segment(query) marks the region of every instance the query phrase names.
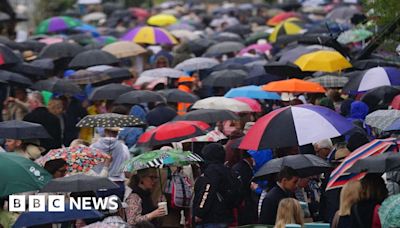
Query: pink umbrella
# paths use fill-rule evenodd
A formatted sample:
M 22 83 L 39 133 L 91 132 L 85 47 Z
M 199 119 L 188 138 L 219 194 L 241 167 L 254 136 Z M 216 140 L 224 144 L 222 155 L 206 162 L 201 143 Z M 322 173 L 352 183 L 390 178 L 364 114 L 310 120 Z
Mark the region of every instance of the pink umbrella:
M 247 53 L 252 50 L 254 50 L 258 53 L 262 53 L 262 54 L 272 49 L 272 45 L 271 45 L 267 43 L 263 44 L 253 44 L 243 49 L 239 52 L 240 57 L 241 56 Z
M 244 97 L 234 97 L 236 98 L 232 98 L 234 99 L 242 102 L 247 104 L 254 112 L 261 112 L 262 110 L 261 105 L 255 100 L 250 98 Z
M 64 40 L 63 38 L 57 37 L 49 37 L 41 39 L 40 38 L 39 42 L 44 43 L 48 45 L 56 43 L 63 42 Z
M 391 106 L 393 109 L 400 110 L 400 95 L 396 95 L 398 96 L 395 96 L 391 103 Z

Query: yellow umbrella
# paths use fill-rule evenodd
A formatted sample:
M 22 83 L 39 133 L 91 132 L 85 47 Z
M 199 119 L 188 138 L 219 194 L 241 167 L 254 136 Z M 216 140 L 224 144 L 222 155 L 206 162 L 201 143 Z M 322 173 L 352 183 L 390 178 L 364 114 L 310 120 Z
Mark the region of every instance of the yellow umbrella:
M 342 55 L 338 51 L 324 50 L 320 50 L 311 53 L 305 54 L 299 57 L 294 63 L 301 68 L 302 71 L 313 71 L 332 72 L 336 72 L 348 68 L 352 67 L 349 61 Z
M 303 28 L 300 26 L 301 20 L 300 20 L 296 18 L 290 18 L 280 23 L 276 26 L 271 34 L 270 33 L 269 40 L 271 42 L 276 42 L 277 38 L 281 35 L 293 35 L 301 33 L 301 32 Z
M 175 16 L 168 14 L 159 14 L 151 17 L 147 20 L 147 23 L 150 25 L 158 26 L 162 27 L 171 25 L 177 22 L 177 18 Z

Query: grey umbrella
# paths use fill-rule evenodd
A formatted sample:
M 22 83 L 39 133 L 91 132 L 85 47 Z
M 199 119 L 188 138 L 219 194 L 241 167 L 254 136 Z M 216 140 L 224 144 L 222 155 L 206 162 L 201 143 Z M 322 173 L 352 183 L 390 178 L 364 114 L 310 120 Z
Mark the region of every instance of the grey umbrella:
M 327 19 L 338 20 L 336 19 L 345 20 L 349 20 L 356 14 L 360 13 L 360 12 L 357 8 L 353 7 L 346 6 L 342 6 L 334 9 L 329 13 L 326 16 Z
M 241 70 L 222 70 L 220 71 L 215 71 L 210 74 L 207 78 L 202 81 L 202 85 L 206 86 L 219 87 L 236 87 L 242 84 L 248 74 L 245 71 Z
M 78 192 L 91 191 L 95 191 L 103 189 L 114 189 L 119 187 L 119 186 L 105 177 L 90 176 L 82 174 L 75 174 L 77 175 L 66 176 L 68 177 L 57 178 L 52 180 L 39 191 L 42 192 Z
M 162 95 L 166 98 L 167 102 L 182 102 L 193 103 L 200 99 L 196 95 L 186 92 L 182 91 L 178 89 L 168 89 L 164 90 L 161 90 L 157 92 Z
M 110 65 L 118 63 L 119 61 L 115 56 L 107 52 L 100 50 L 89 50 L 80 53 L 73 58 L 69 64 L 70 69 L 71 68 L 80 69 L 98 65 Z
M 200 109 L 198 110 L 194 110 L 180 116 L 176 116 L 174 120 L 178 121 L 179 120 L 201 121 L 203 121 L 209 123 L 215 123 L 220 121 L 231 120 L 238 120 L 239 116 L 233 112 L 228 110 L 224 110 L 204 109 Z
M 217 33 L 211 36 L 211 39 L 220 42 L 228 41 L 239 42 L 243 42 L 243 39 L 238 35 L 234 33 L 226 32 L 220 32 L 222 33 Z
M 32 85 L 32 81 L 28 78 L 20 74 L 11 72 L 10 71 L 0 70 L 0 80 L 3 81 L 4 81 L 11 85 L 21 86 L 24 87 L 28 87 Z
M 216 60 L 211 58 L 197 57 L 198 58 L 193 58 L 186 60 L 175 66 L 175 69 L 186 71 L 195 71 L 204 69 L 208 69 L 213 67 L 219 64 L 220 63 Z
M 318 77 L 307 80 L 309 81 L 316 82 L 320 84 L 326 88 L 341 88 L 347 83 L 349 79 L 348 78 L 343 76 L 326 75 L 324 76 Z
M 16 120 L 13 120 L 9 121 L 5 121 L 0 123 L 0 138 L 19 139 L 34 139 L 47 138 L 51 138 L 44 127 L 40 124 L 23 121 Z
M 151 102 L 164 102 L 166 101 L 164 97 L 156 92 L 144 90 L 138 91 L 140 90 L 136 91 L 133 91 L 126 93 L 123 94 L 118 97 L 115 102 L 119 104 L 137 104 Z
M 50 92 L 56 93 L 72 95 L 75 95 L 81 93 L 81 90 L 78 85 L 77 85 L 70 81 L 64 79 L 54 78 L 49 78 L 51 79 L 42 80 L 35 83 L 32 87 L 33 89 L 42 91 L 43 90 L 52 91 Z
M 289 62 L 293 63 L 300 57 L 305 54 L 324 49 L 330 50 L 334 50 L 331 48 L 330 48 L 318 45 L 314 45 L 308 46 L 302 45 L 294 48 L 281 53 L 280 54 L 281 58 L 280 56 L 279 62 Z
M 133 88 L 120 84 L 115 83 L 111 83 L 103 86 L 98 87 L 93 90 L 89 96 L 89 100 L 114 100 L 123 94 L 134 90 Z
M 398 153 L 387 152 L 379 155 L 374 156 L 370 156 L 366 158 L 358 160 L 357 162 L 352 165 L 352 167 L 347 170 L 347 172 L 354 173 L 366 172 L 371 173 L 383 173 L 391 171 L 400 170 L 400 154 Z
M 224 42 L 223 42 L 215 44 L 208 48 L 204 55 L 208 57 L 215 56 L 223 55 L 224 54 L 237 52 L 246 47 L 242 44 L 243 43 L 228 41 Z
M 45 58 L 53 59 L 54 60 L 62 58 L 72 58 L 76 56 L 78 54 L 84 51 L 84 48 L 80 45 L 68 42 L 61 42 L 59 43 L 51 44 L 43 48 L 37 57 L 42 59 Z
M 183 71 L 175 69 L 169 68 L 157 68 L 155 69 L 147 70 L 141 73 L 140 76 L 141 77 L 152 77 L 157 78 L 161 77 L 178 78 L 187 74 L 183 72 Z

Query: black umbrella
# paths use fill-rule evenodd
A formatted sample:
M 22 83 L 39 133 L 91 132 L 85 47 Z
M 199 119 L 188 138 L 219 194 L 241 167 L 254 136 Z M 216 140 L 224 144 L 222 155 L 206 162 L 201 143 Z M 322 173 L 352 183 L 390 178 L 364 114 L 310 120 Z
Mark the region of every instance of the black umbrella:
M 69 64 L 69 67 L 77 69 L 86 68 L 91 66 L 102 65 L 112 65 L 118 63 L 119 61 L 115 56 L 107 52 L 100 50 L 89 50 L 81 53 L 80 53 L 73 58 Z
M 248 74 L 245 71 L 241 70 L 222 70 L 220 71 L 215 71 L 210 74 L 207 78 L 202 81 L 202 85 L 206 86 L 219 87 L 236 87 L 242 84 Z
M 106 113 L 104 114 L 90 115 L 86 116 L 81 120 L 77 123 L 76 127 L 98 127 L 111 128 L 118 127 L 120 128 L 125 127 L 129 127 L 142 126 L 146 124 L 138 118 L 131 115 L 124 115 L 113 113 Z
M 266 73 L 270 73 L 270 74 L 279 76 L 285 78 L 303 78 L 312 74 L 312 72 L 304 72 L 296 65 L 292 63 L 291 63 L 272 62 L 265 65 L 265 69 Z
M 198 57 L 202 55 L 209 47 L 217 43 L 216 41 L 206 38 L 200 38 L 194 40 L 188 41 L 188 45 L 192 53 L 193 53 Z
M 42 80 L 35 83 L 32 87 L 32 89 L 39 90 L 41 91 L 44 90 L 50 91 L 54 93 L 57 93 L 69 95 L 74 95 L 79 94 L 82 92 L 79 86 L 68 80 L 56 78 L 49 78 L 51 79 Z
M 38 57 L 44 59 L 42 58 L 47 58 L 55 60 L 57 59 L 64 58 L 72 58 L 76 56 L 78 54 L 84 51 L 84 48 L 77 44 L 72 43 L 68 42 L 61 42 L 57 43 L 51 44 L 43 48 L 41 52 L 39 53 Z
M 246 47 L 242 44 L 243 43 L 228 41 L 224 42 L 223 42 L 215 44 L 208 48 L 204 55 L 204 56 L 208 57 L 219 56 L 225 54 L 237 52 Z
M 50 59 L 38 59 L 28 63 L 24 62 L 22 63 L 16 64 L 11 67 L 7 68 L 7 70 L 25 75 L 36 79 L 37 80 L 41 79 L 45 79 L 52 75 L 53 73 L 54 68 L 54 64 L 52 60 Z
M 32 81 L 28 78 L 20 74 L 11 72 L 10 71 L 0 70 L 0 80 L 8 82 L 8 84 L 13 85 L 20 87 L 28 87 L 32 85 Z
M 400 67 L 400 64 L 395 62 L 390 61 L 381 59 L 365 59 L 361 60 L 355 60 L 351 62 L 354 69 L 365 70 L 375 67 L 391 66 L 394 67 Z
M 236 42 L 243 42 L 243 39 L 238 35 L 233 33 L 227 32 L 220 32 L 222 33 L 217 33 L 212 36 L 211 37 L 212 40 L 219 42 L 229 41 Z
M 381 86 L 368 91 L 367 93 L 362 96 L 361 101 L 362 101 L 367 104 L 370 109 L 369 112 L 371 112 L 380 109 L 385 109 L 389 106 L 393 99 L 396 95 L 400 94 L 400 89 L 392 86 Z
M 237 34 L 241 36 L 244 36 L 251 33 L 252 32 L 251 27 L 250 25 L 233 25 L 235 26 L 230 26 L 223 30 L 226 32 L 229 32 Z
M 326 161 L 315 155 L 309 154 L 298 154 L 296 155 L 291 155 L 280 158 L 273 159 L 269 161 L 260 168 L 256 173 L 253 178 L 257 180 L 263 179 L 270 175 L 279 173 L 285 166 L 290 167 L 297 171 L 300 177 L 306 177 L 311 176 L 322 173 L 328 171 L 332 168 L 330 164 Z
M 138 91 L 133 91 L 125 93 L 121 95 L 117 98 L 115 102 L 121 104 L 137 104 L 151 102 L 165 102 L 166 100 L 164 97 L 156 92 L 144 90 L 136 90 Z
M 209 123 L 215 123 L 220 121 L 231 120 L 238 120 L 240 117 L 238 115 L 231 111 L 227 110 L 222 110 L 204 109 L 200 109 L 198 110 L 194 110 L 180 116 L 176 116 L 174 120 L 182 120 L 197 121 L 201 121 Z
M 47 44 L 34 40 L 28 40 L 24 41 L 19 43 L 19 44 L 23 50 L 30 50 L 36 52 L 40 52 L 46 45 Z
M 24 61 L 17 55 L 8 47 L 3 44 L 0 44 L 0 66 L 5 66 L 22 62 Z
M 51 138 L 44 127 L 40 124 L 23 121 L 13 120 L 9 121 L 0 122 L 0 138 L 19 139 L 32 139 Z
M 119 187 L 119 186 L 105 177 L 90 176 L 83 174 L 76 174 L 74 175 L 68 176 L 60 178 L 53 179 L 40 190 L 40 192 L 75 192 L 96 191 L 102 189 L 114 189 Z
M 366 172 L 371 173 L 383 173 L 391 171 L 396 171 L 400 170 L 400 154 L 398 153 L 387 152 L 379 155 L 374 156 L 370 156 L 366 158 L 358 160 L 357 162 L 353 164 L 353 166 L 348 169 L 347 172 L 354 173 Z
M 180 89 L 167 89 L 158 91 L 157 92 L 166 98 L 167 102 L 178 102 L 193 103 L 200 99 L 200 98 L 193 94 L 179 90 Z
M 264 66 L 260 65 L 256 65 L 252 67 L 251 67 L 249 71 L 248 70 L 248 75 L 245 79 L 243 83 L 245 85 L 263 85 L 268 83 L 272 81 L 282 80 L 282 78 L 278 76 L 266 73 Z
M 98 87 L 93 90 L 89 96 L 89 100 L 114 100 L 123 94 L 134 90 L 133 88 L 120 84 L 115 83 L 111 83 L 103 86 Z
M 77 43 L 83 46 L 88 45 L 86 44 L 91 44 L 91 43 L 95 42 L 92 36 L 91 36 L 87 34 L 72 34 L 74 35 L 69 35 L 68 38 L 70 40 L 72 40 Z
M 131 78 L 132 75 L 128 69 L 118 67 L 114 67 L 103 65 L 98 66 L 90 67 L 84 70 L 79 70 L 69 77 L 68 79 L 79 85 L 91 84 L 95 86 L 98 86 L 110 83 L 115 83 L 122 82 L 123 80 Z

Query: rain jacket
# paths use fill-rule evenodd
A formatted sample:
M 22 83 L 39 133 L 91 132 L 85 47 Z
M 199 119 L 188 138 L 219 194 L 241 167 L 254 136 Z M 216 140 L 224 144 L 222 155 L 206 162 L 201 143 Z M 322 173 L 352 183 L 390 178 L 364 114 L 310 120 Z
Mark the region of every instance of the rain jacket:
M 364 123 L 365 117 L 368 115 L 369 111 L 369 107 L 363 102 L 359 101 L 355 101 L 351 103 L 350 113 L 350 117 L 346 119 L 351 120 L 355 128 L 348 133 L 348 135 L 352 135 L 354 133 L 359 132 L 365 134 L 363 135 L 371 136 L 371 129 Z
M 179 102 L 177 105 L 177 113 L 178 115 L 182 115 L 186 114 L 187 110 L 189 109 L 192 104 L 193 103 L 189 103 Z M 184 92 L 191 93 L 192 93 L 191 89 L 188 86 L 184 85 L 179 85 L 178 88 L 178 90 L 180 90 Z
M 128 147 L 129 148 L 136 144 L 137 141 L 141 134 L 145 133 L 144 132 L 143 128 L 132 127 L 128 128 L 129 127 L 125 128 L 119 133 L 118 138 L 118 139 L 123 140 Z M 147 114 L 144 109 L 140 106 L 138 105 L 134 105 L 130 111 L 129 115 L 135 116 L 136 117 L 145 122 L 146 122 L 146 114 Z

